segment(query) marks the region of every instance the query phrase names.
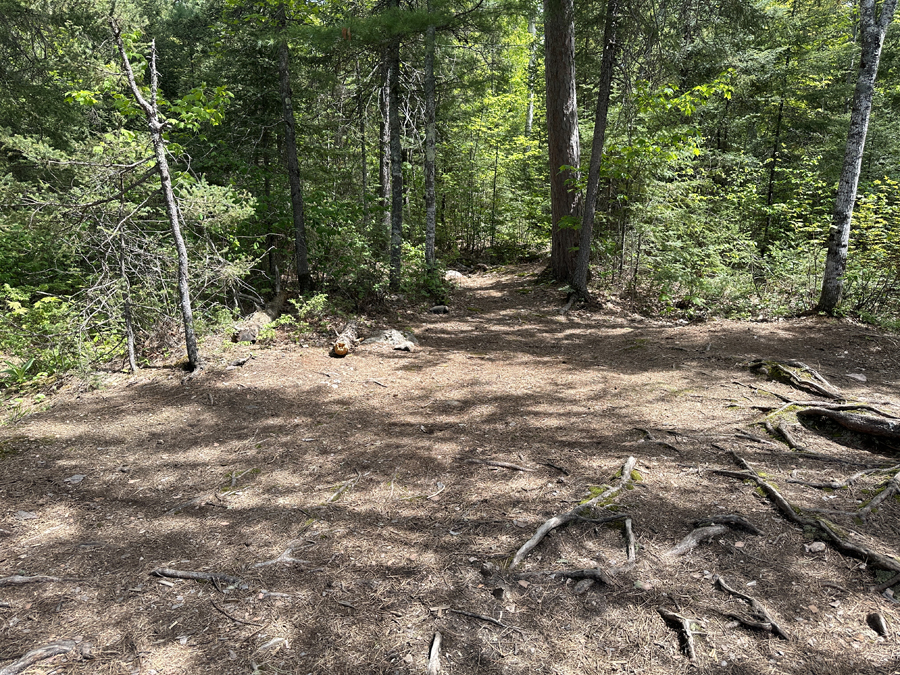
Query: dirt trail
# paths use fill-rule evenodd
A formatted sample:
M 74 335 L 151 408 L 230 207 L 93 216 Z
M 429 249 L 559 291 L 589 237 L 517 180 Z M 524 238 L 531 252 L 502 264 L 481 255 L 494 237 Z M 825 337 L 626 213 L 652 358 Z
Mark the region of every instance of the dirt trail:
M 201 377 L 184 385 L 170 368 L 146 369 L 136 378 L 110 375 L 98 390 L 61 392 L 48 410 L 0 429 L 0 576 L 52 575 L 62 581 L 0 586 L 0 669 L 35 647 L 64 638 L 93 646 L 88 660 L 76 649 L 28 672 L 152 673 L 424 673 L 433 633 L 441 631 L 444 673 L 900 673 L 897 638 L 882 638 L 866 624 L 867 613 L 880 612 L 894 632 L 900 628 L 898 605 L 868 589 L 881 579 L 859 561 L 814 545 L 747 483 L 710 472 L 714 468 L 736 470 L 732 449 L 770 477 L 795 504 L 852 511 L 883 479 L 874 475 L 844 491 L 827 492 L 786 481 L 843 479 L 857 468 L 791 455 L 784 445 L 755 443 L 737 432 L 762 435 L 760 406 L 781 404 L 748 384 L 806 401 L 815 397 L 750 374 L 740 363 L 756 357 L 806 361 L 846 394 L 883 404 L 900 401 L 897 338 L 866 327 L 815 318 L 767 323 L 716 321 L 689 325 L 649 320 L 608 309 L 558 315 L 563 293 L 538 283 L 534 268 L 510 268 L 461 279 L 448 315 L 431 315 L 423 307 L 398 309 L 384 326 L 413 331 L 421 345 L 412 353 L 367 345 L 343 359 L 328 358 L 326 348 L 282 344 L 260 351 L 241 369 L 223 367 L 246 350 L 230 349 Z M 549 534 L 515 571 L 604 569 L 609 585 L 513 574 L 503 567 L 540 524 L 610 485 L 630 455 L 640 476 L 609 505 L 631 516 L 637 546 L 635 566 L 627 567 L 622 526 L 574 522 Z M 795 433 L 815 452 L 872 465 L 900 462 L 900 452 L 832 431 L 796 426 Z M 864 525 L 838 516 L 835 522 L 876 551 L 897 555 L 899 503 L 890 498 Z M 760 536 L 730 530 L 678 557 L 665 555 L 705 517 L 739 513 L 762 531 Z M 748 604 L 714 586 L 716 575 L 764 604 L 791 640 L 733 624 L 730 613 L 750 617 Z M 157 567 L 225 574 L 244 580 L 238 586 L 149 576 Z M 697 666 L 679 649 L 679 631 L 660 617 L 659 606 L 692 620 Z M 493 460 L 534 470 L 523 471 L 487 464 Z

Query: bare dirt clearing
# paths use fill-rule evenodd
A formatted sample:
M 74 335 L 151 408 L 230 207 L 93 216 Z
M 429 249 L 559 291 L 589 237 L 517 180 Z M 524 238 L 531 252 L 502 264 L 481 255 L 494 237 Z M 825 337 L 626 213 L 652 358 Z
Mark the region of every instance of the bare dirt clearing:
M 36 647 L 71 639 L 67 654 L 38 662 L 28 673 L 425 673 L 434 634 L 441 632 L 440 660 L 443 673 L 900 673 L 900 611 L 893 600 L 870 589 L 893 575 L 820 543 L 819 532 L 789 523 L 755 484 L 713 470 L 741 471 L 733 450 L 796 506 L 849 512 L 858 510 L 890 476 L 868 474 L 841 491 L 788 482 L 840 481 L 867 467 L 900 465 L 900 450 L 824 424 L 799 423 L 789 409 L 778 418 L 816 458 L 792 452 L 758 425 L 782 400 L 753 386 L 802 402 L 820 398 L 754 374 L 739 365 L 753 358 L 805 361 L 844 393 L 900 415 L 898 339 L 866 327 L 814 318 L 770 323 L 710 322 L 683 326 L 600 310 L 560 316 L 561 292 L 536 283 L 535 269 L 516 268 L 463 278 L 446 316 L 420 309 L 396 312 L 384 326 L 414 332 L 421 345 L 411 354 L 380 345 L 364 346 L 342 359 L 328 358 L 327 349 L 284 345 L 259 351 L 240 369 L 215 366 L 184 386 L 175 370 L 150 369 L 133 378 L 112 375 L 100 390 L 58 394 L 51 409 L 0 429 L 0 670 Z M 844 535 L 885 557 L 897 554 L 899 503 L 892 495 L 865 519 L 828 515 Z M 553 531 L 511 571 L 508 562 L 541 524 L 622 481 L 624 489 L 595 510 L 594 517 L 620 516 L 610 523 L 575 521 Z M 724 526 L 682 555 L 669 554 L 700 522 L 724 514 L 740 514 L 762 534 Z M 749 625 L 767 623 L 728 588 L 757 600 L 788 639 Z M 158 567 L 239 578 L 207 581 L 150 575 Z M 597 569 L 605 580 L 550 578 L 535 572 Z M 635 537 L 635 562 L 627 563 L 626 514 Z M 883 638 L 866 620 L 871 613 L 883 616 L 889 634 Z M 636 458 L 636 474 L 617 476 L 629 456 Z M 15 575 L 58 577 L 18 584 Z

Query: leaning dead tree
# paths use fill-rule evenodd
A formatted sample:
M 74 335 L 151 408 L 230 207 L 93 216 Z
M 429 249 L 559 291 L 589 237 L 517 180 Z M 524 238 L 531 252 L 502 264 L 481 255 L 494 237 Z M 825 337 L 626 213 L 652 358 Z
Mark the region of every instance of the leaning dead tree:
M 198 343 L 194 329 L 188 278 L 188 256 L 180 225 L 180 213 L 175 198 L 167 160 L 163 133 L 165 122 L 160 121 L 157 103 L 158 81 L 158 73 L 156 69 L 156 56 L 155 41 L 151 42 L 150 77 L 150 101 L 145 98 L 136 82 L 133 69 L 126 53 L 118 25 L 114 17 L 110 16 L 109 23 L 115 39 L 131 91 L 137 103 L 145 113 L 156 158 L 157 169 L 160 176 L 163 197 L 171 231 L 176 246 L 178 261 L 178 294 L 184 329 L 189 368 L 193 371 L 201 369 L 203 364 L 199 352 Z

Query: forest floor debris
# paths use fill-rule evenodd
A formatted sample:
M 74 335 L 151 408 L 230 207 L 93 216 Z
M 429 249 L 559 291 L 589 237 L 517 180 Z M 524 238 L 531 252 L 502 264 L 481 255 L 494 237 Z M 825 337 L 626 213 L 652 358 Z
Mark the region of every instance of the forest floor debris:
M 444 314 L 400 303 L 374 323 L 420 342 L 414 352 L 397 351 L 391 342 L 360 344 L 342 359 L 328 358 L 330 343 L 307 348 L 285 339 L 254 347 L 252 359 L 226 339 L 218 355 L 207 344 L 204 376 L 181 384 L 181 373 L 164 363 L 143 370 L 138 379 L 115 373 L 98 374 L 99 389 L 57 392 L 46 410 L 0 427 L 0 669 L 112 674 L 383 673 L 520 674 L 817 673 L 867 675 L 900 673 L 900 613 L 898 457 L 895 441 L 839 426 L 839 419 L 804 409 L 859 414 L 892 429 L 899 412 L 900 370 L 889 337 L 869 327 L 817 317 L 763 323 L 718 321 L 683 325 L 601 308 L 578 308 L 560 316 L 566 293 L 541 282 L 538 267 L 514 267 L 461 277 Z M 573 513 L 573 517 L 546 532 L 516 561 L 516 552 L 552 518 Z M 666 555 L 695 528 L 713 528 L 713 538 L 695 536 L 681 555 Z

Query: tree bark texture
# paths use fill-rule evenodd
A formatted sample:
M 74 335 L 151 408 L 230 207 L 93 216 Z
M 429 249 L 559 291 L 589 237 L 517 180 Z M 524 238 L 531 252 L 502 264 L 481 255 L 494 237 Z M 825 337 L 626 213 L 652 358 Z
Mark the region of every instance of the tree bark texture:
M 430 24 L 426 31 L 425 74 L 425 114 L 426 120 L 424 177 L 425 181 L 425 200 L 426 216 L 425 239 L 425 262 L 427 271 L 430 276 L 435 268 L 436 204 L 435 178 L 436 142 L 436 114 L 434 66 L 436 27 Z M 427 2 L 427 9 L 431 11 L 431 3 Z
M 856 196 L 879 61 L 887 28 L 892 20 L 898 0 L 884 0 L 880 14 L 876 16 L 876 0 L 860 0 L 861 56 L 851 112 L 851 118 L 842 170 L 839 182 L 832 223 L 829 234 L 828 246 L 821 295 L 816 309 L 832 314 L 839 304 L 843 290 L 851 223 Z
M 298 287 L 301 293 L 309 289 L 311 277 L 309 270 L 305 223 L 305 214 L 297 151 L 294 113 L 292 105 L 292 93 L 290 81 L 290 53 L 285 33 L 286 21 L 286 10 L 283 3 L 278 6 L 277 15 L 282 33 L 279 48 L 279 61 L 280 93 L 285 131 L 285 150 L 294 228 L 295 252 L 295 261 L 298 278 Z
M 189 368 L 193 371 L 202 368 L 203 363 L 199 353 L 198 343 L 194 329 L 190 296 L 188 257 L 180 225 L 180 213 L 175 198 L 165 150 L 165 144 L 162 133 L 165 125 L 159 119 L 156 98 L 158 87 L 158 74 L 156 70 L 156 59 L 155 40 L 151 46 L 150 74 L 151 78 L 150 101 L 146 100 L 136 83 L 132 67 L 126 53 L 119 28 L 114 18 L 110 16 L 109 21 L 123 64 L 131 91 L 138 104 L 143 110 L 147 119 L 157 164 L 166 211 L 178 257 L 178 296 L 184 329 Z
M 580 201 L 577 187 L 573 184 L 579 177 L 580 145 L 575 80 L 574 0 L 544 0 L 545 36 L 545 73 L 552 218 L 551 245 L 551 273 L 556 280 L 570 282 L 574 275 L 578 242 L 578 217 L 580 213 Z
M 585 300 L 589 297 L 587 286 L 593 230 L 599 185 L 599 174 L 604 149 L 612 82 L 612 72 L 614 68 L 617 44 L 617 31 L 619 7 L 619 0 L 608 0 L 604 37 L 604 44 L 593 134 L 591 156 L 584 206 L 584 211 L 574 274 L 570 284 Z
M 399 97 L 400 40 L 395 36 L 388 47 L 388 72 L 391 185 L 390 270 L 389 275 L 389 283 L 391 290 L 396 291 L 400 289 L 401 273 L 402 214 L 403 202 L 402 155 L 400 132 Z M 391 0 L 390 7 L 399 7 L 399 0 Z

